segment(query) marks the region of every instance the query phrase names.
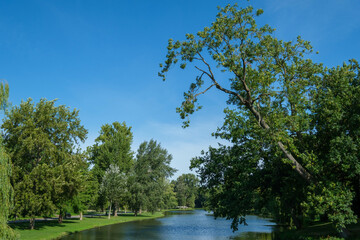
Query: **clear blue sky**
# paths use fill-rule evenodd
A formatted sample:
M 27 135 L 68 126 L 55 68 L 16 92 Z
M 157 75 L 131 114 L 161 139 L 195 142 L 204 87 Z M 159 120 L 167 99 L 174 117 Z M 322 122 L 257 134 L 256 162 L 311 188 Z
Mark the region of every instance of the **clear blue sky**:
M 163 82 L 157 76 L 159 63 L 165 60 L 167 40 L 171 38 L 183 40 L 186 33 L 195 33 L 211 23 L 215 18 L 218 4 L 222 6 L 228 3 L 247 4 L 247 1 L 185 0 L 181 1 L 117 0 L 24 0 L 0 1 L 0 78 L 8 82 L 10 86 L 10 100 L 14 106 L 30 97 L 37 101 L 41 98 L 53 99 L 58 98 L 58 103 L 80 110 L 81 123 L 90 131 L 85 146 L 91 145 L 98 134 L 101 125 L 115 121 L 124 122 L 133 127 L 134 139 L 133 150 L 143 141 L 153 138 L 159 141 L 174 157 L 172 166 L 179 170 L 175 176 L 188 172 L 189 160 L 218 141 L 209 135 L 221 124 L 224 116 L 222 111 L 226 97 L 214 91 L 200 100 L 205 108 L 193 117 L 191 127 L 184 130 L 175 109 L 181 102 L 183 94 L 195 73 L 191 67 L 184 72 L 175 69 L 168 76 L 168 82 Z M 313 59 L 329 66 L 336 66 L 351 58 L 360 59 L 360 0 L 254 0 L 249 3 L 265 11 L 259 20 L 259 24 L 267 23 L 277 29 L 275 36 L 285 40 L 295 40 L 298 35 L 310 41 L 319 54 Z

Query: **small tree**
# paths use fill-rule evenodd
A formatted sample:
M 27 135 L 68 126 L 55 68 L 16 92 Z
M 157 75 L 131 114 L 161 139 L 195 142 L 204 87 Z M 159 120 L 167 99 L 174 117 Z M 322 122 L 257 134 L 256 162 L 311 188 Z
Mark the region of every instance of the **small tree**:
M 106 198 L 109 203 L 109 206 L 108 219 L 110 219 L 112 205 L 118 202 L 122 195 L 126 190 L 126 177 L 124 173 L 121 173 L 119 167 L 115 165 L 110 165 L 110 167 L 106 171 L 101 184 L 100 189 L 100 190 Z

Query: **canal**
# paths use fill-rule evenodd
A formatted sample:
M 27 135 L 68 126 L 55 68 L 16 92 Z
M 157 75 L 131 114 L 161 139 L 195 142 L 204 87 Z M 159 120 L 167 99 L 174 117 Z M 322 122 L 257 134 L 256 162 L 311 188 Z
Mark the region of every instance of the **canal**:
M 80 232 L 61 238 L 63 240 L 98 240 L 102 239 L 107 240 L 138 240 L 153 239 L 166 240 L 170 239 L 175 240 L 183 240 L 188 239 L 195 240 L 220 240 L 224 239 L 249 240 L 271 240 L 275 224 L 268 219 L 262 218 L 255 216 L 248 216 L 247 219 L 248 226 L 240 225 L 238 231 L 233 233 L 230 227 L 231 221 L 224 219 L 215 219 L 205 211 L 201 210 L 195 210 L 193 211 L 181 211 L 167 212 L 165 217 L 156 219 L 139 221 L 110 225 Z

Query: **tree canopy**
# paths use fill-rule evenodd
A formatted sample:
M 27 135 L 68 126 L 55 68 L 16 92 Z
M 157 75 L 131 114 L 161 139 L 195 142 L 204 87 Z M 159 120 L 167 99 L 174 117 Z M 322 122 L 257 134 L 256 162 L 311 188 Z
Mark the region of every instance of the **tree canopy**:
M 78 193 L 78 187 L 81 181 L 78 169 L 82 167 L 84 163 L 83 158 L 78 149 L 78 143 L 85 140 L 87 131 L 80 123 L 77 110 L 71 110 L 63 105 L 55 106 L 55 100 L 51 101 L 42 99 L 35 105 L 31 99 L 28 100 L 13 108 L 8 111 L 2 125 L 4 132 L 4 143 L 13 165 L 13 174 L 12 181 L 15 191 L 15 206 L 13 214 L 31 218 L 34 220 L 35 216 L 47 215 L 51 213 L 56 209 L 60 209 L 59 221 L 62 221 L 63 212 L 62 205 Z M 31 228 L 35 227 L 31 222 Z
M 176 170 L 170 166 L 170 164 L 172 157 L 161 145 L 154 140 L 150 140 L 149 142 L 145 141 L 139 146 L 133 171 L 133 175 L 130 179 L 130 189 L 131 195 L 130 206 L 136 214 L 142 209 L 146 209 L 149 211 L 154 212 L 158 209 L 163 208 L 164 204 L 165 189 L 166 183 L 166 178 L 172 176 Z
M 177 111 L 184 120 L 184 127 L 189 126 L 189 116 L 202 107 L 198 103 L 199 97 L 214 88 L 227 95 L 229 107 L 225 109 L 225 119 L 223 124 L 214 135 L 230 141 L 233 145 L 228 147 L 210 148 L 208 152 L 192 161 L 192 165 L 200 174 L 202 186 L 210 191 L 209 207 L 214 211 L 215 216 L 233 218 L 232 228 L 237 229 L 237 224 L 245 221 L 244 217 L 252 211 L 270 211 L 277 221 L 300 227 L 306 219 L 314 220 L 323 215 L 332 221 L 339 231 L 343 231 L 346 225 L 357 221 L 353 211 L 358 211 L 356 205 L 359 201 L 359 176 L 356 169 L 359 161 L 357 149 L 359 125 L 357 100 L 359 92 L 359 64 L 354 60 L 344 66 L 329 69 L 320 64 L 314 62 L 309 58 L 313 51 L 310 43 L 299 36 L 295 41 L 285 41 L 277 39 L 273 34 L 275 30 L 268 25 L 258 26 L 255 19 L 263 13 L 262 9 L 254 10 L 252 6 L 243 7 L 227 5 L 219 10 L 216 20 L 208 27 L 196 34 L 187 34 L 185 41 L 169 40 L 165 64 L 160 64 L 161 70 L 159 76 L 166 80 L 166 74 L 175 63 L 180 62 L 180 68 L 184 69 L 191 63 L 198 72 L 188 92 L 184 93 L 184 101 Z
M 99 136 L 95 140 L 95 144 L 90 149 L 90 162 L 94 165 L 93 170 L 95 174 L 101 183 L 105 171 L 109 168 L 111 164 L 116 165 L 123 172 L 128 172 L 133 164 L 133 153 L 131 150 L 131 146 L 133 138 L 133 135 L 131 131 L 131 127 L 127 127 L 125 122 L 121 123 L 117 122 L 113 122 L 112 124 L 106 124 L 102 125 Z
M 195 199 L 197 195 L 198 189 L 198 181 L 197 177 L 193 174 L 189 173 L 190 174 L 183 174 L 178 177 L 174 183 L 174 191 L 175 191 L 178 203 L 178 206 L 184 206 L 191 207 L 191 208 L 195 207 Z

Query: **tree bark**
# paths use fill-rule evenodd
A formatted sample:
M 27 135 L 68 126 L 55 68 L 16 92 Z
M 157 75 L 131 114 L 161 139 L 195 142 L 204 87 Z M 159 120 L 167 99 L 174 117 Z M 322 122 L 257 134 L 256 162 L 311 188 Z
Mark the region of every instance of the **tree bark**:
M 111 202 L 109 206 L 108 219 L 110 219 L 111 213 L 111 207 L 112 203 Z
M 64 214 L 60 213 L 58 219 L 58 223 L 60 223 L 60 225 L 63 221 L 63 215 Z
M 311 182 L 313 179 L 311 174 L 300 164 L 286 148 L 281 141 L 278 141 L 277 144 L 285 155 L 291 162 L 291 164 L 295 170 L 296 171 L 300 174 L 300 176 L 304 178 L 307 182 Z M 251 111 L 259 123 L 259 124 L 263 129 L 268 130 L 270 129 L 270 127 L 264 120 L 260 114 L 254 107 L 253 105 L 247 104 L 248 109 Z
M 118 213 L 118 207 L 116 203 L 114 206 L 113 216 L 115 216 L 113 217 L 118 216 L 117 211 Z
M 247 99 L 243 98 L 240 94 L 231 90 L 224 88 L 216 81 L 209 64 L 205 61 L 203 57 L 198 53 L 202 60 L 207 66 L 209 70 L 209 73 L 203 70 L 196 67 L 200 71 L 208 75 L 215 85 L 217 89 L 227 94 L 232 95 L 238 99 L 241 103 L 245 105 L 248 110 L 252 113 L 262 128 L 267 130 L 271 128 L 264 120 L 260 113 L 255 108 L 253 103 L 257 100 L 252 98 L 250 90 L 247 86 L 245 80 L 241 80 L 248 95 Z M 311 174 L 293 157 L 291 153 L 287 151 L 285 147 L 281 141 L 278 141 L 277 144 L 286 156 L 291 162 L 291 163 L 294 168 L 300 175 L 302 177 L 308 182 L 310 182 L 314 180 Z
M 31 230 L 33 230 L 35 226 L 35 218 L 30 218 L 30 225 L 29 226 Z
M 84 212 L 80 211 L 80 221 L 83 220 L 83 213 Z

